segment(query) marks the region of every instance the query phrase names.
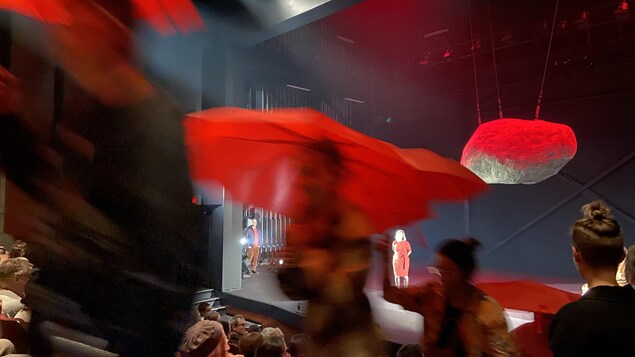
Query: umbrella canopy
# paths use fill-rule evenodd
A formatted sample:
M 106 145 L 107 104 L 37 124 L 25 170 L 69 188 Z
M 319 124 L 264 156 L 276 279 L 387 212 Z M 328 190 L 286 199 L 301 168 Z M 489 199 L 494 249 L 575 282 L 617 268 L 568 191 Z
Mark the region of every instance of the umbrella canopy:
M 191 172 L 194 180 L 216 180 L 223 184 L 235 199 L 257 205 L 292 217 L 301 195 L 295 183 L 296 171 L 294 159 L 304 151 L 309 143 L 325 138 L 335 142 L 344 159 L 344 176 L 339 184 L 339 191 L 342 197 L 366 213 L 378 231 L 427 217 L 428 211 L 425 202 L 415 198 L 424 197 L 422 193 L 412 191 L 419 189 L 414 183 L 419 172 L 405 161 L 391 145 L 358 132 L 331 119 L 319 112 L 309 109 L 278 109 L 268 112 L 255 111 L 237 108 L 217 108 L 188 115 L 185 122 L 186 143 L 190 158 Z
M 486 191 L 489 187 L 486 183 L 470 170 L 463 166 L 457 161 L 443 157 L 429 150 L 418 148 L 406 149 L 396 148 L 397 152 L 403 157 L 405 161 L 418 170 L 417 180 L 417 184 L 422 186 L 424 198 L 422 199 L 429 200 L 459 200 L 468 199 L 479 193 Z
M 532 312 L 537 312 L 549 314 L 555 314 L 561 307 L 570 302 L 577 301 L 581 295 L 558 289 L 529 280 L 522 280 L 520 281 L 496 282 L 481 283 L 477 286 L 488 295 L 492 297 L 499 302 L 499 304 L 506 308 Z
M 172 33 L 178 31 L 187 32 L 200 30 L 204 28 L 203 21 L 191 0 L 131 0 L 138 18 L 145 20 L 152 24 L 155 29 L 162 33 Z M 7 10 L 45 22 L 56 24 L 70 24 L 73 20 L 73 14 L 67 11 L 67 7 L 65 2 L 60 0 L 0 0 L 0 10 Z

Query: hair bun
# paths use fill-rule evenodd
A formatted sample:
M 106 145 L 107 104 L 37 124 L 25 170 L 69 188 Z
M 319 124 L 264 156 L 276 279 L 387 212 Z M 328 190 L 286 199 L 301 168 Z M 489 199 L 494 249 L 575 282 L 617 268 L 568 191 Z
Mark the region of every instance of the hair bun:
M 610 209 L 603 201 L 599 200 L 585 205 L 581 208 L 585 219 L 601 220 L 612 219 L 613 217 Z
M 480 241 L 473 237 L 467 237 L 463 239 L 462 240 L 462 241 L 471 247 L 473 251 L 475 251 L 481 247 L 482 247 L 482 243 Z

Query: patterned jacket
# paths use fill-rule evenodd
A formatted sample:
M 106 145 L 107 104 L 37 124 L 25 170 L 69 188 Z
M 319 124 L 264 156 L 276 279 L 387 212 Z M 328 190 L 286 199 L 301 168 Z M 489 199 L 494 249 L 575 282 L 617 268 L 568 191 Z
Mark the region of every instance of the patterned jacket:
M 457 326 L 459 339 L 465 350 L 466 356 L 473 357 L 496 356 L 515 356 L 516 352 L 512 338 L 508 332 L 506 320 L 501 307 L 494 299 L 480 292 L 480 296 L 470 302 L 458 321 Z M 424 316 L 424 332 L 421 343 L 427 356 L 440 356 L 453 355 L 451 350 L 438 348 L 437 344 L 439 340 L 447 302 L 441 283 L 433 282 L 421 287 L 415 287 L 400 289 L 390 286 L 384 286 L 384 298 L 388 301 L 402 306 L 407 310 L 419 313 Z

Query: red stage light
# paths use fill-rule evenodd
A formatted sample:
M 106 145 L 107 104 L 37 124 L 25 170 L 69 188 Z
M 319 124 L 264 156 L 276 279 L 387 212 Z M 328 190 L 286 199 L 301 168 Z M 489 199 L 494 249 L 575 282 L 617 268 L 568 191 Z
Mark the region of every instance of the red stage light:
M 571 128 L 565 125 L 541 120 L 527 120 L 506 118 L 488 122 L 479 126 L 464 148 L 461 163 L 470 169 L 487 183 L 524 184 L 538 183 L 556 174 L 574 157 L 577 150 L 577 144 L 574 132 Z
M 449 47 L 448 48 L 443 54 L 443 58 L 445 59 L 449 59 L 452 55 L 452 49 L 453 48 Z
M 428 53 L 423 56 L 423 57 L 419 62 L 420 65 L 425 65 L 430 63 L 430 53 Z
M 619 5 L 619 9 L 623 12 L 627 12 L 628 11 L 629 3 L 626 1 L 622 1 Z

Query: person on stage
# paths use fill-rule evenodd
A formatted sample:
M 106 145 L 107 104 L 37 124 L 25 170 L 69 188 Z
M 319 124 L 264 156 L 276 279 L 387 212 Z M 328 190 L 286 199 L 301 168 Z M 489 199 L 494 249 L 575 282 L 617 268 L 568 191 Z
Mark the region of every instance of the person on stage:
M 412 251 L 410 244 L 406 239 L 405 231 L 400 229 L 395 232 L 395 239 L 392 244 L 393 256 L 393 269 L 396 287 L 401 287 L 401 278 L 404 282 L 403 287 L 407 289 L 409 281 L 409 273 L 410 261 L 409 257 Z
M 256 275 L 257 271 L 257 267 L 260 253 L 260 245 L 262 241 L 262 232 L 257 226 L 258 220 L 252 217 L 250 226 L 247 230 L 248 250 L 248 258 L 251 263 L 251 273 Z

